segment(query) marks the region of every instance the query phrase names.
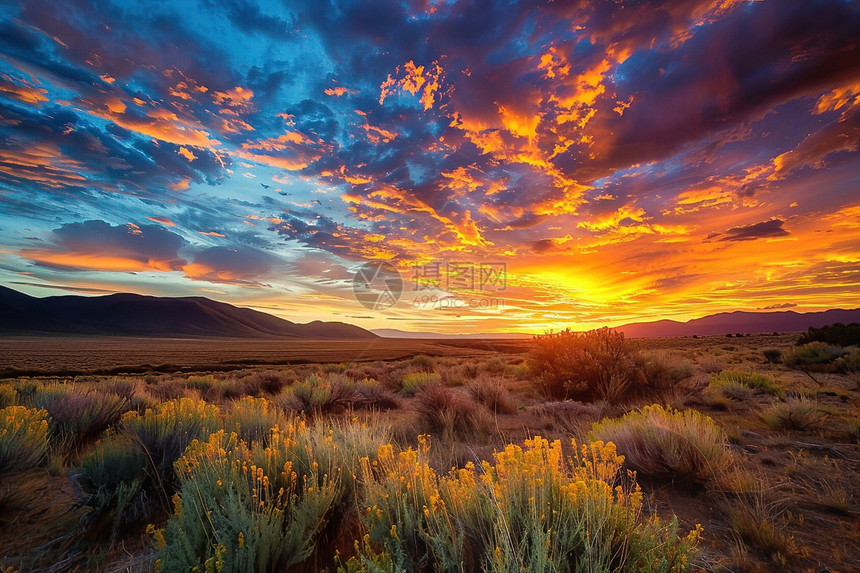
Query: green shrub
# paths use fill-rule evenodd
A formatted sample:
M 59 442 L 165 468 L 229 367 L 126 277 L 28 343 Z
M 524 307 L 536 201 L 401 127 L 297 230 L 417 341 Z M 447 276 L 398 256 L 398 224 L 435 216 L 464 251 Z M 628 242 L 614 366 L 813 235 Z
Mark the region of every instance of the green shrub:
M 422 388 L 428 385 L 436 384 L 441 381 L 441 377 L 439 373 L 433 372 L 419 371 L 406 373 L 402 378 L 401 389 L 400 393 L 405 396 L 413 396 Z
M 122 526 L 142 523 L 158 515 L 170 511 L 170 498 L 178 486 L 173 464 L 193 440 L 207 436 L 219 427 L 219 410 L 217 406 L 187 398 L 161 403 L 154 409 L 147 409 L 144 413 L 130 412 L 123 417 L 121 427 L 124 433 L 110 433 L 82 459 L 81 468 L 72 477 L 87 496 L 84 503 L 93 508 L 85 524 L 93 531 L 108 529 L 113 537 Z
M 691 483 L 703 483 L 716 476 L 730 465 L 731 457 L 724 432 L 708 417 L 695 410 L 679 411 L 657 405 L 652 405 L 627 414 L 621 418 L 602 421 L 593 426 L 589 439 L 613 442 L 624 456 L 626 465 L 640 474 L 648 477 L 677 479 Z
M 161 487 L 168 491 L 175 487 L 175 477 L 173 471 L 173 464 L 192 441 L 208 435 L 219 427 L 219 408 L 204 401 L 187 398 L 181 398 L 159 404 L 155 409 L 147 409 L 142 415 L 136 412 L 129 412 L 123 417 L 122 428 L 136 439 L 150 462 L 149 472 L 153 481 L 161 482 Z
M 111 538 L 115 537 L 123 527 L 136 525 L 148 519 L 153 513 L 152 503 L 164 510 L 167 500 L 166 491 L 157 487 L 157 483 L 147 479 L 151 468 L 149 460 L 139 443 L 127 434 L 109 434 L 99 442 L 83 457 L 80 468 L 71 477 L 85 495 L 83 503 L 92 509 L 86 518 L 86 523 L 92 530 L 109 529 Z
M 34 468 L 44 459 L 48 449 L 48 415 L 45 410 L 33 409 L 22 406 L 10 406 L 0 410 L 0 477 Z
M 582 333 L 566 330 L 535 337 L 534 347 L 529 357 L 529 365 L 537 387 L 547 398 L 559 400 L 571 398 L 583 401 L 603 400 L 614 403 L 628 396 L 631 387 L 640 375 L 635 360 L 635 356 L 623 334 L 608 328 L 603 328 Z
M 843 349 L 818 341 L 814 341 L 794 348 L 789 350 L 783 354 L 783 361 L 787 366 L 799 368 L 817 365 L 822 365 L 829 364 L 847 352 Z

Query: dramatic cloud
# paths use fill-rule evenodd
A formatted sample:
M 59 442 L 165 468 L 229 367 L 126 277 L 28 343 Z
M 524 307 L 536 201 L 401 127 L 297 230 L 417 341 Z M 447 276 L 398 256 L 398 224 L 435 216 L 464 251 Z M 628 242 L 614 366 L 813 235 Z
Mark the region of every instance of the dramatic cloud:
M 23 282 L 21 273 L 43 273 L 46 283 L 111 290 L 122 284 L 147 292 L 210 294 L 241 303 L 251 299 L 291 317 L 314 312 L 313 301 L 326 300 L 323 312 L 367 316 L 349 297 L 349 276 L 364 259 L 388 260 L 404 273 L 426 264 L 500 262 L 510 271 L 507 305 L 461 315 L 471 328 L 528 330 L 625 322 L 657 314 L 680 319 L 718 310 L 771 308 L 789 299 L 801 310 L 814 310 L 857 299 L 860 234 L 855 184 L 860 173 L 860 3 L 831 0 L 819 3 L 739 2 L 700 0 L 629 2 L 418 2 L 201 0 L 157 2 L 21 0 L 0 8 L 0 281 Z M 460 329 L 454 322 L 428 327 L 431 318 L 405 303 L 391 315 L 360 320 L 377 327 L 390 318 L 435 330 Z

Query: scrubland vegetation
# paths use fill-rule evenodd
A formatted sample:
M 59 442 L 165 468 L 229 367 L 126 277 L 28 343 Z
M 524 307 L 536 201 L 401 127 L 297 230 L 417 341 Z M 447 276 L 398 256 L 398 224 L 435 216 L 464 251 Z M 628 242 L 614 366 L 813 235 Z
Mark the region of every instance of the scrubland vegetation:
M 381 571 L 807 571 L 860 569 L 858 478 L 860 470 L 860 378 L 856 347 L 842 345 L 850 326 L 795 335 L 632 341 L 611 330 L 553 333 L 524 344 L 521 352 L 475 353 L 472 357 L 419 355 L 387 361 L 296 365 L 217 372 L 71 377 L 19 377 L 0 381 L 0 565 L 4 571 Z

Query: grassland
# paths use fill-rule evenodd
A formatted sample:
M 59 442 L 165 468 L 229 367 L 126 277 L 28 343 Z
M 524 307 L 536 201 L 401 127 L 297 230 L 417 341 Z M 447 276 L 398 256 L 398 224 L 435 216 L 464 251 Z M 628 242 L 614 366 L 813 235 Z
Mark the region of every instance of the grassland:
M 559 339 L 548 353 L 542 342 L 381 341 L 377 344 L 207 340 L 6 339 L 1 341 L 0 426 L 0 565 L 12 571 L 324 571 L 773 571 L 860 571 L 860 378 L 846 354 L 828 350 L 838 362 L 813 363 L 823 350 L 795 346 L 797 334 L 625 341 L 600 355 L 591 340 Z M 813 352 L 808 364 L 782 360 Z

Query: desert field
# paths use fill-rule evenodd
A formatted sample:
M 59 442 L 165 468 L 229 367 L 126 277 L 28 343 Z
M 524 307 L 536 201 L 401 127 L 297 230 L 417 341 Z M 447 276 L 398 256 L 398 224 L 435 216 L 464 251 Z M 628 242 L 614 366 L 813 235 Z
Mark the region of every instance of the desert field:
M 162 338 L 50 336 L 0 336 L 0 376 L 29 375 L 64 375 L 164 372 L 203 370 L 222 371 L 251 366 L 272 366 L 302 363 L 325 363 L 351 361 L 391 360 L 421 354 L 435 355 L 476 356 L 489 352 L 523 352 L 529 341 L 481 340 L 406 340 L 381 338 L 370 340 L 319 340 L 274 338 L 264 339 L 218 338 Z
M 818 342 L 797 346 L 799 333 L 693 338 L 627 340 L 605 329 L 584 335 L 565 333 L 527 341 L 384 340 L 368 342 L 98 339 L 0 339 L 0 562 L 2 571 L 847 571 L 860 570 L 860 379 L 857 349 Z

